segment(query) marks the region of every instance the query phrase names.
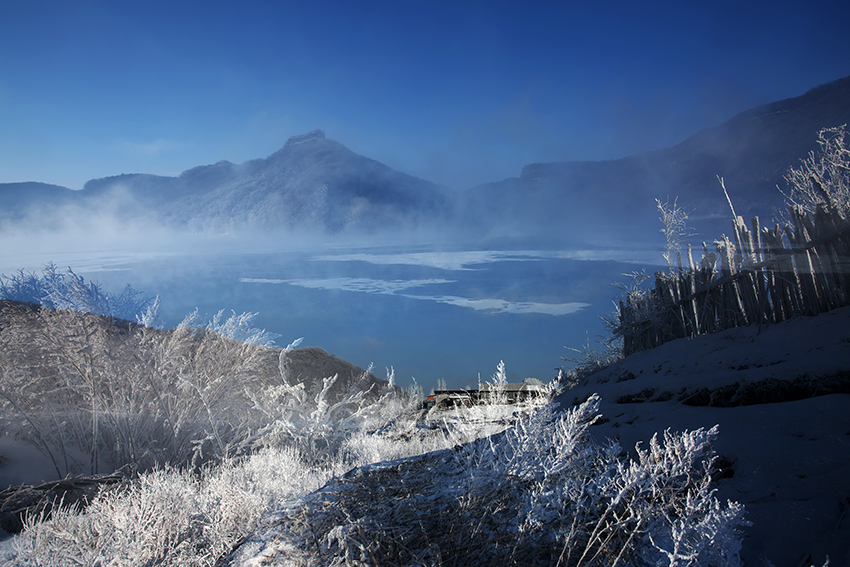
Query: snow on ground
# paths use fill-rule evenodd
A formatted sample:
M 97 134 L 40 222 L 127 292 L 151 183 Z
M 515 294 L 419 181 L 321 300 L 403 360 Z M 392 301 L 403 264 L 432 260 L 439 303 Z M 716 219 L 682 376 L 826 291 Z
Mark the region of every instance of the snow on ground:
M 718 334 L 674 341 L 652 350 L 635 354 L 590 377 L 586 383 L 564 393 L 557 399 L 565 408 L 595 392 L 603 398 L 600 409 L 606 421 L 590 429 L 595 437 L 616 439 L 624 449 L 633 449 L 637 442 L 647 443 L 655 432 L 720 426 L 715 448 L 719 456 L 730 463 L 732 477 L 719 480 L 717 497 L 742 502 L 753 525 L 746 530 L 742 557 L 747 565 L 767 565 L 767 560 L 777 566 L 822 565 L 828 555 L 832 567 L 850 565 L 850 307 L 807 318 L 799 318 L 759 330 L 755 327 L 732 329 Z

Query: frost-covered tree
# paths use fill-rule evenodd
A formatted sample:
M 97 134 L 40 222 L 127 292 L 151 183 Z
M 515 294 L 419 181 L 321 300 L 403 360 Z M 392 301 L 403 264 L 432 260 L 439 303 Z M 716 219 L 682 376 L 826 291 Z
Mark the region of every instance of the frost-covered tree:
M 479 383 L 479 390 L 485 392 L 483 396 L 483 402 L 488 405 L 503 405 L 508 403 L 507 387 L 508 383 L 505 361 L 500 361 L 497 367 L 496 373 L 492 377 L 490 381 L 485 383 Z
M 841 212 L 845 218 L 850 217 L 850 151 L 845 142 L 845 125 L 819 130 L 817 142 L 819 150 L 810 152 L 797 168 L 790 168 L 785 177 L 788 189 L 783 193 L 789 206 L 800 206 L 810 214 L 814 214 L 819 204 L 828 205 L 831 209 Z
M 671 272 L 674 270 L 674 262 L 681 268 L 680 252 L 681 246 L 685 238 L 690 234 L 686 222 L 688 217 L 688 213 L 679 207 L 676 199 L 671 203 L 668 201 L 662 203 L 659 199 L 656 199 L 656 204 L 662 226 L 660 230 L 665 238 L 665 250 L 663 256 Z

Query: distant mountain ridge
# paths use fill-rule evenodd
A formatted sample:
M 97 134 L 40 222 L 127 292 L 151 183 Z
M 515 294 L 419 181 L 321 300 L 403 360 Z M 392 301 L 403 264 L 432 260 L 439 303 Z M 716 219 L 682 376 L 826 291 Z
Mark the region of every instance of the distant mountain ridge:
M 723 176 L 739 215 L 759 215 L 766 221 L 783 201 L 777 186 L 783 184 L 783 174 L 815 147 L 819 129 L 850 123 L 850 76 L 812 89 L 800 96 L 764 105 L 741 113 L 718 126 L 697 133 L 673 147 L 607 161 L 535 163 L 524 166 L 520 176 L 478 186 L 453 195 L 436 184 L 394 170 L 374 160 L 355 153 L 318 130 L 290 138 L 281 149 L 267 157 L 236 164 L 226 161 L 192 168 L 175 177 L 140 174 L 127 174 L 88 181 L 81 192 L 36 182 L 0 184 L 0 221 L 7 223 L 70 206 L 79 211 L 110 212 L 123 219 L 145 218 L 192 229 L 226 230 L 239 227 L 309 229 L 337 233 L 416 227 L 455 226 L 464 233 L 472 229 L 480 238 L 528 236 L 602 246 L 659 242 L 655 199 L 678 199 L 679 205 L 691 212 L 691 224 L 710 242 L 729 227 L 728 207 L 716 177 Z
M 447 215 L 448 208 L 443 189 L 432 183 L 396 171 L 374 160 L 358 155 L 339 143 L 326 138 L 323 132 L 316 131 L 290 138 L 282 149 L 268 157 L 237 164 L 226 161 L 193 168 L 173 177 L 139 174 L 127 174 L 88 181 L 81 192 L 43 184 L 0 184 L 0 200 L 7 218 L 19 218 L 34 207 L 72 204 L 82 209 L 99 210 L 107 204 L 120 217 L 142 216 L 156 218 L 170 225 L 202 229 L 257 228 L 301 228 L 320 229 L 333 233 L 349 230 L 370 230 L 402 224 L 406 226 L 441 219 Z
M 64 187 L 40 182 L 28 181 L 29 182 L 5 183 L 0 183 L 0 218 L 7 220 L 20 220 L 27 211 L 38 205 L 46 207 L 51 207 L 69 202 L 75 198 L 75 191 Z
M 800 96 L 772 103 L 743 112 L 716 127 L 699 132 L 673 147 L 609 161 L 540 163 L 525 165 L 519 177 L 479 186 L 469 192 L 464 208 L 473 219 L 487 202 L 491 210 L 506 212 L 500 221 L 506 226 L 543 225 L 567 232 L 571 238 L 593 242 L 612 231 L 656 240 L 658 227 L 655 199 L 678 199 L 679 206 L 692 211 L 692 222 L 708 241 L 720 236 L 718 230 L 728 231 L 730 220 L 727 203 L 716 177 L 723 177 L 738 214 L 746 216 L 758 215 L 767 220 L 784 199 L 776 186 L 783 187 L 783 175 L 816 147 L 817 134 L 820 129 L 850 123 L 850 76 L 815 88 Z

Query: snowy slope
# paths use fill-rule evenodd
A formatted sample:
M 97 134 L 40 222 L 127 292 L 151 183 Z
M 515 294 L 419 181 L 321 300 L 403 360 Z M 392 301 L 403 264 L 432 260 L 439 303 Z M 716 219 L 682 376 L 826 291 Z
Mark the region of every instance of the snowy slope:
M 679 340 L 633 355 L 590 377 L 586 383 L 561 395 L 558 400 L 565 408 L 595 392 L 603 398 L 600 409 L 607 421 L 590 429 L 595 437 L 617 439 L 624 449 L 647 443 L 653 434 L 668 428 L 674 431 L 719 425 L 719 436 L 714 445 L 718 455 L 728 462 L 727 476 L 718 482 L 718 498 L 742 502 L 753 525 L 746 530 L 742 557 L 747 565 L 764 565 L 766 559 L 777 566 L 822 565 L 827 555 L 831 566 L 850 565 L 850 384 L 850 308 L 843 308 L 811 318 L 800 318 L 760 330 L 756 327 L 732 329 L 715 335 Z
M 565 392 L 556 399 L 562 412 L 598 392 L 602 399 L 599 410 L 603 418 L 588 430 L 599 442 L 615 438 L 626 451 L 641 443 L 645 448 L 655 432 L 707 429 L 719 423 L 719 434 L 713 445 L 718 455 L 717 498 L 744 503 L 750 526 L 745 529 L 741 556 L 745 565 L 787 567 L 823 565 L 829 556 L 832 567 L 850 565 L 850 416 L 850 307 L 811 318 L 801 318 L 767 328 L 738 328 L 714 335 L 672 342 L 651 351 L 636 354 L 590 377 L 586 384 Z M 311 521 L 321 523 L 346 512 L 335 511 L 338 495 L 352 496 L 360 487 L 356 478 L 368 479 L 373 491 L 401 491 L 409 508 L 411 491 L 423 513 L 438 505 L 432 494 L 447 492 L 447 482 L 460 474 L 451 468 L 459 465 L 449 451 L 420 458 L 369 467 L 353 472 L 271 518 L 267 528 L 256 533 L 230 559 L 227 565 L 286 564 L 312 564 L 307 556 Z M 395 506 L 401 495 L 373 502 L 377 510 Z M 487 477 L 487 470 L 467 463 L 463 469 L 469 474 Z M 425 467 L 415 475 L 404 467 Z M 436 559 L 421 557 L 422 565 Z

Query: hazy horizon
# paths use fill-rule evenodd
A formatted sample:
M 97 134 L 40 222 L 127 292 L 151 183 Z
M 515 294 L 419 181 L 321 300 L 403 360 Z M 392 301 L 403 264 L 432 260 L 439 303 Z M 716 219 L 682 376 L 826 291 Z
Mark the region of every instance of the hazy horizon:
M 92 0 L 69 5 L 51 0 L 6 5 L 0 27 L 0 51 L 16 55 L 0 59 L 0 182 L 40 181 L 79 190 L 87 180 L 127 173 L 170 175 L 222 160 L 238 163 L 272 154 L 290 137 L 319 128 L 354 151 L 401 171 L 455 189 L 517 176 L 527 163 L 575 160 L 607 160 L 670 146 L 754 106 L 803 94 L 812 87 L 850 75 L 850 51 L 842 30 L 850 8 L 839 2 L 686 5 L 681 3 L 570 5 L 548 1 L 529 6 L 503 2 L 375 2 L 354 5 L 331 1 L 297 5 L 152 2 L 137 7 Z

